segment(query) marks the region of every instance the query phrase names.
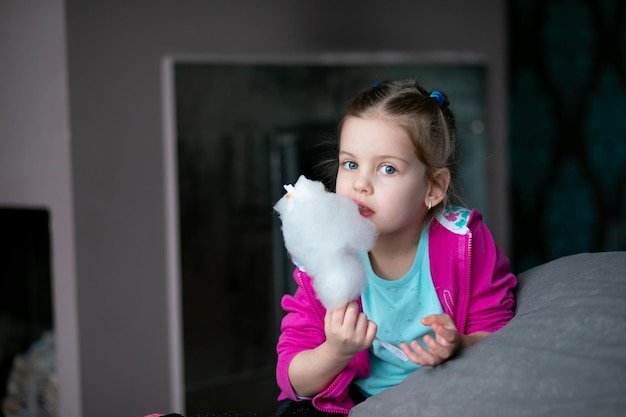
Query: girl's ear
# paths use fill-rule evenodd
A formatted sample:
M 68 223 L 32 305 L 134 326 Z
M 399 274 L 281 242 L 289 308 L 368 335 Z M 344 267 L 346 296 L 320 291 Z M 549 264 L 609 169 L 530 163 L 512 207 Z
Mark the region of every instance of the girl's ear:
M 434 172 L 433 176 L 430 182 L 428 191 L 426 195 L 426 199 L 425 203 L 427 207 L 434 207 L 443 201 L 446 195 L 449 186 L 451 181 L 451 177 L 450 172 L 447 168 L 441 168 Z

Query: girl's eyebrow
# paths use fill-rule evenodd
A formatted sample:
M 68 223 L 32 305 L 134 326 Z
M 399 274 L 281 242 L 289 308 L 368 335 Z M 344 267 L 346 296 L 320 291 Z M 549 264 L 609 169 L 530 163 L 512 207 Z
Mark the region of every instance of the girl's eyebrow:
M 377 159 L 388 160 L 390 159 L 399 161 L 403 163 L 408 164 L 408 160 L 400 156 L 382 154 L 384 155 L 377 155 L 376 157 Z M 339 156 L 346 156 L 348 157 L 355 158 L 355 155 L 347 151 L 345 151 L 341 150 L 340 152 L 339 150 Z

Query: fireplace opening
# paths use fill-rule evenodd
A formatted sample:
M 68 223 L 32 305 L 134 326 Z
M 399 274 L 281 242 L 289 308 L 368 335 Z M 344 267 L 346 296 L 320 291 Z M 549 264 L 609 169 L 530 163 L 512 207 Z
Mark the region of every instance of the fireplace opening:
M 46 208 L 1 207 L 0 212 L 0 399 L 3 405 L 0 409 L 0 416 L 14 415 L 12 411 L 17 407 L 22 410 L 29 405 L 26 396 L 17 400 L 11 398 L 11 393 L 7 384 L 10 378 L 16 379 L 16 358 L 26 359 L 35 346 L 40 348 L 42 340 L 49 342 L 52 338 L 53 320 L 50 227 L 50 214 Z M 22 369 L 18 378 L 32 381 L 33 376 L 27 373 L 37 372 L 37 364 L 29 364 L 28 372 Z M 48 369 L 54 366 L 53 361 L 48 360 Z

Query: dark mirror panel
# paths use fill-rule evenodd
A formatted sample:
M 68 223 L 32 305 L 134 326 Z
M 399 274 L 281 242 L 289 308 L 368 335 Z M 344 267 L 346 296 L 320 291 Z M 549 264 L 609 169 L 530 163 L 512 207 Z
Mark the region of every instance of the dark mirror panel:
M 295 182 L 300 174 L 323 181 L 329 190 L 333 189 L 333 176 L 319 167 L 332 156 L 337 125 L 347 102 L 359 91 L 382 79 L 417 77 L 428 88 L 442 90 L 449 95 L 456 113 L 464 156 L 461 178 L 472 178 L 465 186 L 466 199 L 486 214 L 486 140 L 484 134 L 484 68 L 480 65 L 427 65 L 423 63 L 293 64 L 249 65 L 218 63 L 179 63 L 175 64 L 175 83 L 180 242 L 182 279 L 183 336 L 187 414 L 232 410 L 269 415 L 274 411 L 278 391 L 275 381 L 276 343 L 282 311 L 279 304 L 282 294 L 294 291 L 291 275 L 293 269 L 284 250 L 279 221 L 271 207 L 284 193 L 283 185 Z

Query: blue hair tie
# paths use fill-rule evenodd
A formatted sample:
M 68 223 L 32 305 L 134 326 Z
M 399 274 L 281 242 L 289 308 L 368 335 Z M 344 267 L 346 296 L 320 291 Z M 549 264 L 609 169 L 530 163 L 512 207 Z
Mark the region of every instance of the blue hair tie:
M 381 84 L 378 82 L 376 82 L 372 84 L 371 87 L 371 88 L 375 88 L 379 86 Z
M 435 98 L 440 108 L 442 107 L 445 99 L 442 93 L 436 90 L 435 90 L 431 92 L 430 97 Z

